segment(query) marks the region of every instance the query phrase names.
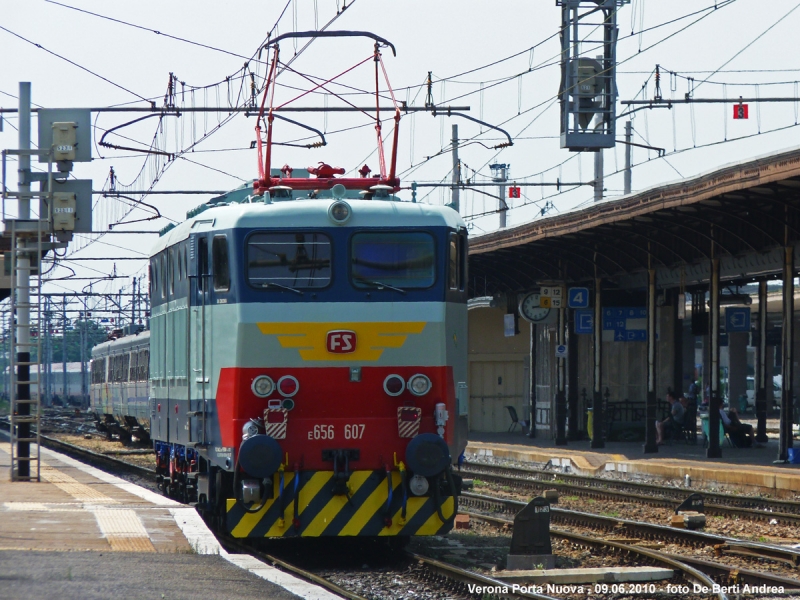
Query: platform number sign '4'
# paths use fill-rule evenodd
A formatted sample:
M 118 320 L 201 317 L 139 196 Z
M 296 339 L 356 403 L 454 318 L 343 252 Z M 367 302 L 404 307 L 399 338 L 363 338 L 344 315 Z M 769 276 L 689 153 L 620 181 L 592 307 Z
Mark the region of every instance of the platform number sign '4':
M 588 308 L 589 304 L 589 292 L 588 288 L 580 287 L 574 287 L 568 289 L 568 306 L 571 308 Z

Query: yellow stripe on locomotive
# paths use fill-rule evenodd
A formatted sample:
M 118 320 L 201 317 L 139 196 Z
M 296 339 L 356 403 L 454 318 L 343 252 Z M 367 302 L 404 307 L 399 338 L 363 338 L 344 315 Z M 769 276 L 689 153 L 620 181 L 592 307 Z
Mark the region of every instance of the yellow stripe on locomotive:
M 347 482 L 347 494 L 335 493 L 334 471 L 300 471 L 299 482 L 295 472 L 283 472 L 283 484 L 278 475 L 272 480 L 272 495 L 259 506 L 248 506 L 238 499 L 228 499 L 226 509 L 226 528 L 236 538 L 347 536 L 416 536 L 442 534 L 452 529 L 456 506 L 452 490 L 442 489 L 438 495 L 433 485 L 428 496 L 404 495 L 403 474 L 398 471 L 385 472 L 364 470 L 352 472 Z M 451 482 L 450 475 L 435 484 Z

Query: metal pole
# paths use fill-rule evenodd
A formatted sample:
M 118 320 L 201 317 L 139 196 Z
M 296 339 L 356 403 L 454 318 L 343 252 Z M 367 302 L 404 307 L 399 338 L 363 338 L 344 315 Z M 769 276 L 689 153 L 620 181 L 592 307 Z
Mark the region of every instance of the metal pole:
M 651 267 L 648 271 L 647 312 L 647 391 L 645 413 L 645 438 L 644 453 L 658 453 L 658 447 L 656 443 L 656 430 L 655 423 L 657 418 L 656 365 L 656 352 L 657 348 L 656 341 L 656 270 Z
M 568 316 L 567 345 L 568 350 L 567 359 L 567 373 L 568 381 L 567 388 L 568 394 L 567 398 L 568 410 L 568 427 L 567 438 L 572 441 L 577 441 L 580 439 L 579 426 L 579 414 L 578 405 L 579 401 L 578 386 L 578 337 L 575 333 L 575 309 L 569 309 Z
M 453 184 L 451 206 L 456 212 L 460 212 L 460 190 L 458 186 L 460 183 L 460 164 L 458 154 L 458 146 L 459 142 L 458 133 L 458 124 L 452 124 L 452 158 L 453 162 L 452 181 Z
M 626 195 L 631 193 L 632 176 L 631 168 L 632 156 L 632 121 L 627 121 L 625 125 L 625 160 L 624 183 L 624 194 Z
M 65 407 L 68 403 L 67 382 L 67 328 L 66 295 L 63 295 L 63 302 L 62 327 L 62 402 Z
M 565 386 L 566 382 L 565 377 L 565 357 L 557 357 L 557 390 L 555 411 L 556 421 L 556 434 L 555 445 L 567 445 L 566 430 L 567 409 L 566 402 Z M 558 345 L 565 345 L 566 308 L 562 306 L 558 310 L 557 341 Z
M 591 448 L 604 448 L 604 414 L 602 403 L 602 299 L 601 291 L 602 287 L 602 279 L 595 277 L 595 301 L 593 326 L 594 348 L 594 369 L 593 412 L 593 431 Z
M 722 456 L 720 444 L 719 425 L 721 419 L 720 410 L 721 406 L 720 385 L 720 259 L 714 256 L 715 250 L 712 242 L 711 276 L 710 287 L 710 330 L 709 334 L 710 356 L 710 372 L 708 378 L 710 385 L 709 418 L 709 446 L 707 450 L 707 458 L 718 458 Z
M 18 405 L 12 408 L 22 418 L 30 415 L 30 336 L 30 256 L 26 253 L 24 242 L 20 244 L 20 238 L 16 236 L 17 246 L 11 250 L 16 253 L 17 321 L 16 329 L 18 346 L 22 351 L 17 351 L 17 379 L 18 383 L 17 394 Z M 18 137 L 20 150 L 30 150 L 31 120 L 31 82 L 19 82 L 19 125 Z M 19 180 L 18 189 L 20 193 L 18 208 L 18 220 L 30 220 L 30 156 L 23 152 L 19 157 Z M 30 443 L 19 441 L 17 445 L 18 467 L 18 477 L 30 477 Z M 29 422 L 19 422 L 18 427 L 18 439 L 27 439 L 31 437 Z
M 538 326 L 534 323 L 530 323 L 530 330 L 529 351 L 530 359 L 530 388 L 529 392 L 530 404 L 530 423 L 528 436 L 532 439 L 536 437 L 536 366 L 537 342 Z
M 604 168 L 603 163 L 603 150 L 596 150 L 594 157 L 594 201 L 597 202 L 603 200 L 603 187 L 604 189 L 603 172 Z
M 767 281 L 763 279 L 759 281 L 758 296 L 759 309 L 758 316 L 758 329 L 759 333 L 755 356 L 756 386 L 755 409 L 757 420 L 756 442 L 765 443 L 769 440 L 766 433 L 767 407 L 767 363 L 766 359 L 768 306 L 767 291 Z
M 793 342 L 794 306 L 794 259 L 793 246 L 786 245 L 785 250 L 785 256 L 783 278 L 783 328 L 782 339 L 783 343 L 782 354 L 782 389 L 780 423 L 779 450 L 778 462 L 786 462 L 788 458 L 788 449 L 793 447 L 792 431 L 793 417 Z

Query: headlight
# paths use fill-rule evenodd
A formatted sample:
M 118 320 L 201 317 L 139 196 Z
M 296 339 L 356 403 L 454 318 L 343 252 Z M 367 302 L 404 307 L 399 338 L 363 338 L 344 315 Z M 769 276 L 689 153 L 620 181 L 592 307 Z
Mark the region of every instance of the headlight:
M 421 496 L 427 493 L 429 488 L 429 484 L 427 479 L 421 475 L 416 474 L 410 479 L 409 484 L 409 488 L 412 493 L 416 496 Z
M 431 382 L 429 378 L 421 373 L 410 377 L 408 384 L 408 388 L 415 396 L 422 396 L 429 392 L 431 388 Z
M 338 200 L 331 205 L 328 211 L 329 216 L 333 222 L 339 225 L 346 223 L 349 219 L 351 215 L 351 209 L 348 203 L 341 200 Z
M 275 388 L 273 380 L 268 376 L 264 375 L 260 375 L 253 380 L 251 387 L 252 390 L 255 395 L 262 398 L 268 397 L 273 392 Z
M 387 376 L 383 384 L 384 390 L 389 396 L 397 396 L 401 394 L 405 387 L 405 381 L 399 375 L 394 374 Z

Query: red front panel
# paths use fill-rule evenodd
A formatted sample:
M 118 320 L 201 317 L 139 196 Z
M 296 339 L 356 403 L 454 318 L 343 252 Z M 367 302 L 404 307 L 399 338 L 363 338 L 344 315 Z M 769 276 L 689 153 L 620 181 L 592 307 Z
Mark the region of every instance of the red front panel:
M 221 368 L 216 404 L 221 430 L 222 445 L 239 449 L 242 426 L 252 418 L 261 418 L 271 399 L 274 405 L 282 397 L 277 390 L 267 398 L 259 398 L 251 390 L 252 381 L 259 375 L 268 375 L 276 382 L 284 375 L 293 375 L 299 381 L 299 390 L 292 398 L 296 406 L 288 412 L 286 438 L 278 441 L 289 458 L 289 464 L 300 464 L 302 469 L 331 470 L 332 463 L 322 461 L 322 449 L 360 449 L 361 459 L 351 465 L 351 469 L 379 469 L 393 465 L 395 453 L 398 461 L 405 460 L 405 449 L 410 439 L 400 437 L 398 422 L 398 407 L 411 406 L 421 408 L 420 433 L 436 433 L 434 411 L 436 403 L 445 402 L 449 416 L 445 429 L 445 440 L 451 442 L 456 414 L 452 368 L 445 367 L 362 367 L 360 381 L 351 381 L 349 367 L 287 368 L 273 369 L 251 368 Z M 407 382 L 414 374 L 425 374 L 432 382 L 431 390 L 420 398 L 405 390 L 397 397 L 389 396 L 383 389 L 384 379 L 391 374 L 399 375 Z

